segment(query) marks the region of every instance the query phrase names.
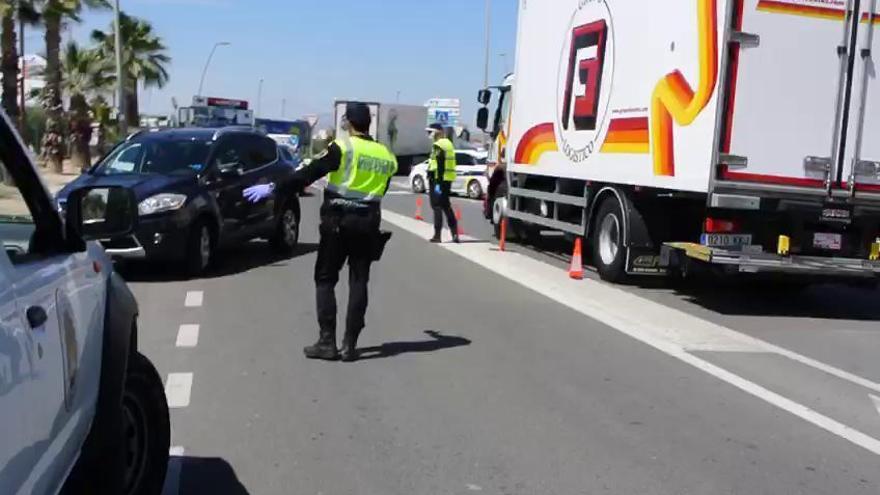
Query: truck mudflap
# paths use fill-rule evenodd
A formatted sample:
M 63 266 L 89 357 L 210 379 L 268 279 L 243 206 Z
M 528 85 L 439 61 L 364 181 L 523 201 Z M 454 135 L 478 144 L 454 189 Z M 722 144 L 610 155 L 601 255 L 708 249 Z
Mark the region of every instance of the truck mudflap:
M 712 247 L 694 243 L 665 243 L 661 249 L 660 266 L 671 267 L 688 260 L 695 260 L 706 264 L 730 267 L 744 273 L 773 272 L 795 274 L 840 276 L 849 277 L 880 277 L 880 260 L 872 260 L 849 258 L 792 255 L 786 256 L 763 252 L 751 252 Z

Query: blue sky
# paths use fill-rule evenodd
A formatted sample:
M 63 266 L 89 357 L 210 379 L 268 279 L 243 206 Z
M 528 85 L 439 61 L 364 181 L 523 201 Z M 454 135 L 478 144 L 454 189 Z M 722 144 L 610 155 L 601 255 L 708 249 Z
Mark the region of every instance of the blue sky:
M 429 97 L 461 97 L 466 123 L 471 124 L 476 110 L 475 96 L 483 81 L 484 53 L 484 0 L 222 0 L 121 0 L 123 11 L 150 20 L 169 48 L 171 81 L 164 89 L 142 92 L 142 113 L 170 113 L 172 97 L 187 105 L 198 88 L 200 74 L 214 41 L 229 41 L 231 46 L 219 48 L 207 76 L 205 94 L 256 101 L 259 78 L 264 78 L 262 112 L 265 117 L 281 117 L 282 100 L 287 99 L 286 117 L 331 112 L 334 97 L 394 101 L 399 90 L 402 103 L 423 104 Z M 492 32 L 491 83 L 496 84 L 513 65 L 517 0 L 492 0 L 493 15 Z M 93 28 L 107 29 L 112 18 L 108 12 L 86 12 L 82 24 L 72 27 L 64 39 L 86 40 Z M 26 38 L 33 51 L 43 52 L 41 37 L 33 33 Z

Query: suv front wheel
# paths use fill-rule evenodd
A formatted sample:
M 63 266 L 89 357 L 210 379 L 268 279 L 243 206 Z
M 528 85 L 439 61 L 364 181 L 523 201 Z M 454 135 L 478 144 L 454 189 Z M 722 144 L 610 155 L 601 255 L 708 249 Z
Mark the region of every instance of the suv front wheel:
M 196 277 L 203 274 L 208 268 L 212 260 L 214 254 L 215 242 L 210 226 L 205 220 L 200 220 L 194 224 L 190 232 L 186 248 L 185 259 L 185 268 L 188 275 Z
M 270 240 L 272 247 L 277 251 L 283 254 L 291 254 L 296 248 L 299 242 L 299 213 L 293 202 L 290 202 L 284 206 L 278 218 L 278 222 L 275 228 L 275 232 Z

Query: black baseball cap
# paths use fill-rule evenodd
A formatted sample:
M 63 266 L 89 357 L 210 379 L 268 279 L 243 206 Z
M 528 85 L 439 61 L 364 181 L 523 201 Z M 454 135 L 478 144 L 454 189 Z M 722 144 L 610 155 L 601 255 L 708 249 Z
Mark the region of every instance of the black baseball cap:
M 426 131 L 433 131 L 444 132 L 445 130 L 443 126 L 438 123 L 434 123 L 429 125 L 426 129 Z
M 355 129 L 359 131 L 365 132 L 369 129 L 372 120 L 369 106 L 365 103 L 353 102 L 349 102 L 346 106 L 345 116 Z

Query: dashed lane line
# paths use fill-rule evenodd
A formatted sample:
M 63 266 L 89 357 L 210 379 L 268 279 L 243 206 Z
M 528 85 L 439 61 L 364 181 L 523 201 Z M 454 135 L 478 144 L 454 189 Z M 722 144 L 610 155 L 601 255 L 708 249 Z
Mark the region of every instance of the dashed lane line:
M 167 379 L 165 389 L 166 396 L 169 409 L 175 409 L 184 408 L 190 406 L 190 399 L 193 380 L 193 373 L 170 373 Z
M 196 324 L 184 324 L 179 327 L 178 335 L 177 333 L 176 347 L 181 348 L 193 348 L 197 346 L 199 337 L 200 325 Z
M 439 246 L 484 268 L 536 292 L 696 368 L 782 410 L 794 415 L 875 454 L 880 456 L 880 440 L 870 436 L 696 356 L 692 351 L 778 353 L 873 390 L 880 386 L 870 381 L 743 334 L 597 281 L 583 282 L 569 279 L 560 269 L 515 252 L 496 252 L 490 244 L 476 243 L 443 244 Z M 383 209 L 383 220 L 422 238 L 426 238 L 431 234 L 432 226 Z
M 204 295 L 203 291 L 188 291 L 185 298 L 185 307 L 192 308 L 196 307 L 200 307 L 203 305 Z

